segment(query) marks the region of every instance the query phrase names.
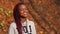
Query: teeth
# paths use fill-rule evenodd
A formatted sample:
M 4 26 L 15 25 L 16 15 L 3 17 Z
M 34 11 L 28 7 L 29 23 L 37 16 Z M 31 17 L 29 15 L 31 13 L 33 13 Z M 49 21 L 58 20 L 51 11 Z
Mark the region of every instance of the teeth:
M 28 13 L 23 13 L 26 14 Z

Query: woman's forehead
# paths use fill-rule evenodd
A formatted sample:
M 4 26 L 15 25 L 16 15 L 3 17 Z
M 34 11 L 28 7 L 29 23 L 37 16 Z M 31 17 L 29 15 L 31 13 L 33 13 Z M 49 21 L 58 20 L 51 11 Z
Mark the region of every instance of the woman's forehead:
M 24 5 L 20 5 L 19 8 L 26 8 L 26 6 Z

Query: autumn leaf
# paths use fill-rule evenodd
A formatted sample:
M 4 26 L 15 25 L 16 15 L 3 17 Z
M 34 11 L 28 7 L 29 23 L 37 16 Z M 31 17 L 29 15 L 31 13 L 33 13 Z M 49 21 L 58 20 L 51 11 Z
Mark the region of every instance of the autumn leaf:
M 0 7 L 0 11 L 3 11 L 3 8 Z

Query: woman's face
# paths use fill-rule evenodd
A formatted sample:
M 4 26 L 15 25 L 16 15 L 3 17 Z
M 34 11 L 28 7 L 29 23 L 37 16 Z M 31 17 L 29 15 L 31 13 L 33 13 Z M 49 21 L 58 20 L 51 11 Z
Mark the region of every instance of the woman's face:
M 28 11 L 26 6 L 24 5 L 20 5 L 19 7 L 19 11 L 22 18 L 26 18 L 28 14 Z

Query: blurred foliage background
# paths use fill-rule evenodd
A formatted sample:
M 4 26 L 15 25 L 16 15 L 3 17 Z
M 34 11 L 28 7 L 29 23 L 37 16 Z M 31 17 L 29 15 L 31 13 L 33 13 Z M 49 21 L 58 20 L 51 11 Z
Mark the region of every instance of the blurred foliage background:
M 26 4 L 29 11 L 29 15 L 28 13 L 29 16 L 28 16 L 30 20 L 34 21 L 35 22 L 36 30 L 37 34 L 60 34 L 60 0 L 0 0 L 0 34 L 8 34 L 8 29 L 10 25 L 14 20 L 13 16 L 13 12 L 14 6 L 18 3 L 22 2 Z

